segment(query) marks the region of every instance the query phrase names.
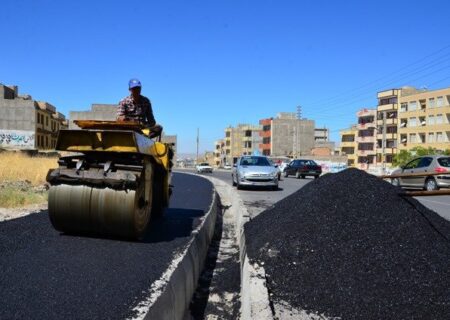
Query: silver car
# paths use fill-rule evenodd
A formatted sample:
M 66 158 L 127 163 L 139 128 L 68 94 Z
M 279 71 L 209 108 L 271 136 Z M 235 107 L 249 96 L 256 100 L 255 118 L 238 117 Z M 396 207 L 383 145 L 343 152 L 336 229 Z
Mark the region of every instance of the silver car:
M 237 161 L 232 170 L 232 181 L 233 185 L 240 189 L 244 186 L 259 186 L 270 187 L 274 190 L 278 190 L 278 169 L 271 164 L 267 157 L 263 156 L 242 156 Z
M 429 191 L 436 190 L 443 187 L 448 189 L 450 186 L 450 156 L 434 155 L 427 155 L 425 156 L 417 157 L 400 168 L 395 170 L 391 173 L 392 175 L 399 174 L 426 173 L 448 173 L 448 174 L 428 176 L 417 176 L 393 178 L 391 179 L 391 183 L 397 186 L 415 188 L 422 188 Z

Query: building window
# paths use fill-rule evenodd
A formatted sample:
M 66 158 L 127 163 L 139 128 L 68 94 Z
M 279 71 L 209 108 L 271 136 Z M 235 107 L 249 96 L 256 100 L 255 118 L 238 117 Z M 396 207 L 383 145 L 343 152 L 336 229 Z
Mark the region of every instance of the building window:
M 270 131 L 271 129 L 271 125 L 264 125 L 263 127 L 263 131 Z
M 438 114 L 437 116 L 436 114 L 435 120 L 435 124 L 441 124 L 443 123 L 443 119 L 442 114 Z
M 230 132 L 228 130 L 226 133 L 226 137 L 230 137 Z
M 417 110 L 417 101 L 411 101 L 413 102 L 409 102 L 408 109 L 408 111 L 412 111 Z
M 230 141 L 228 139 L 226 142 L 226 146 L 230 146 Z
M 412 143 L 416 143 L 417 139 L 417 137 L 415 133 L 411 134 L 409 136 L 409 142 Z
M 428 133 L 428 141 L 429 143 L 433 143 L 435 140 L 435 138 L 434 133 Z
M 441 96 L 439 97 L 437 97 L 436 106 L 438 107 L 442 107 L 444 104 L 443 97 Z
M 245 137 L 251 137 L 252 135 L 252 131 L 250 130 L 246 130 L 245 133 Z
M 415 118 L 409 118 L 408 125 L 408 127 L 413 127 L 417 126 L 417 119 Z
M 270 141 L 270 137 L 265 137 L 262 139 L 262 143 L 264 144 L 268 144 L 272 141 Z
M 434 98 L 430 98 L 428 101 L 428 107 L 430 108 L 434 108 L 435 106 L 435 100 Z
M 252 142 L 250 141 L 244 141 L 244 148 L 252 148 Z
M 443 142 L 444 140 L 443 141 L 443 136 L 442 132 L 437 132 L 436 135 L 436 142 Z
M 400 112 L 404 112 L 408 111 L 408 107 L 407 103 L 401 103 L 401 105 Z

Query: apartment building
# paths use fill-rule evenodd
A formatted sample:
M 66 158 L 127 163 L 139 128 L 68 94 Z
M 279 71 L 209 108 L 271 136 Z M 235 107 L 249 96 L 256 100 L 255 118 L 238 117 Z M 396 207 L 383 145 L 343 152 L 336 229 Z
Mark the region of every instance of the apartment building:
M 364 170 L 368 169 L 371 164 L 376 164 L 376 134 L 375 134 L 377 111 L 376 109 L 363 109 L 357 112 L 357 116 L 358 122 L 356 127 L 357 129 L 357 133 L 355 139 L 357 145 L 356 158 L 356 167 Z
M 399 100 L 402 90 L 403 89 L 392 89 L 386 90 L 377 93 L 378 104 L 377 105 L 377 113 L 376 136 L 377 140 L 376 157 L 376 161 L 384 167 L 388 165 L 392 165 L 393 159 L 397 151 L 398 129 L 398 112 Z M 409 91 L 406 87 L 405 91 Z
M 239 156 L 244 155 L 249 155 L 255 153 L 260 153 L 259 146 L 261 139 L 259 134 L 261 127 L 257 125 L 245 124 L 240 124 L 236 127 L 229 127 L 225 129 L 225 137 L 224 142 L 225 158 L 226 164 L 232 164 L 236 161 Z
M 262 141 L 259 147 L 263 155 L 278 156 L 287 156 L 296 157 L 304 155 L 310 155 L 315 145 L 315 123 L 313 120 L 299 119 L 297 113 L 283 112 L 279 112 L 275 118 L 269 118 L 260 120 L 261 132 L 260 134 Z M 325 139 L 322 135 L 320 138 Z
M 55 107 L 47 102 L 33 100 L 30 95 L 18 95 L 18 86 L 7 86 L 0 84 L 0 148 L 8 149 L 41 150 L 49 150 L 55 148 L 57 136 L 60 129 L 67 128 L 68 124 L 63 114 L 57 111 Z
M 354 167 L 357 161 L 357 157 L 356 153 L 357 149 L 356 137 L 358 133 L 357 125 L 354 125 L 349 128 L 340 131 L 340 137 L 341 137 L 340 141 L 339 154 L 347 157 L 347 165 L 350 167 Z
M 225 148 L 225 141 L 224 139 L 220 139 L 216 141 L 215 140 L 214 155 L 214 165 L 217 167 L 222 167 L 226 165 Z
M 398 114 L 399 121 L 398 132 L 399 139 L 398 146 L 398 150 L 409 150 L 418 146 L 431 147 L 440 150 L 450 149 L 450 87 L 444 89 L 428 91 L 407 91 L 403 90 L 399 99 L 400 107 Z

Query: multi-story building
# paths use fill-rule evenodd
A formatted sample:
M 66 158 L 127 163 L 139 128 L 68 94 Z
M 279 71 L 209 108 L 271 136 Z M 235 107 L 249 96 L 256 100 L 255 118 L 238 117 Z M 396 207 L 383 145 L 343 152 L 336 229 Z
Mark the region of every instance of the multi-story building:
M 0 148 L 9 149 L 42 150 L 54 149 L 56 144 L 56 140 L 59 130 L 67 128 L 68 124 L 63 114 L 57 111 L 54 106 L 46 102 L 33 100 L 31 96 L 27 95 L 18 95 L 18 86 L 5 86 L 0 84 Z
M 377 140 L 376 157 L 376 162 L 384 167 L 387 165 L 392 165 L 394 155 L 397 153 L 398 125 L 398 102 L 402 89 L 391 89 L 378 92 L 377 96 L 378 100 L 377 111 L 376 136 Z
M 450 149 L 450 87 L 444 89 L 428 91 L 407 91 L 403 90 L 399 99 L 400 107 L 398 114 L 399 121 L 398 132 L 399 137 L 398 150 L 409 150 L 417 146 L 429 147 L 441 150 Z
M 315 124 L 313 120 L 299 119 L 297 113 L 282 112 L 277 114 L 276 118 L 261 119 L 259 122 L 262 128 L 260 134 L 262 141 L 260 148 L 264 155 L 277 156 L 285 156 L 296 157 L 304 155 L 310 155 L 315 143 Z
M 225 149 L 225 141 L 224 139 L 220 139 L 220 140 L 215 141 L 214 156 L 214 163 L 216 167 L 222 167 L 226 164 Z
M 376 137 L 375 133 L 377 109 L 363 109 L 356 113 L 358 119 L 357 128 L 357 134 L 355 138 L 357 145 L 357 153 L 356 151 L 357 161 L 356 166 L 361 169 L 368 169 L 371 164 L 376 164 Z
M 224 147 L 226 164 L 232 164 L 236 161 L 239 156 L 244 155 L 248 155 L 260 152 L 258 148 L 261 141 L 259 134 L 260 130 L 260 126 L 247 124 L 240 124 L 236 127 L 229 127 L 225 129 L 225 140 L 224 138 L 225 145 Z
M 340 131 L 341 141 L 340 140 L 339 154 L 347 157 L 347 165 L 353 167 L 356 165 L 357 158 L 356 154 L 357 148 L 356 137 L 358 133 L 358 130 L 355 124 L 351 128 L 345 129 Z

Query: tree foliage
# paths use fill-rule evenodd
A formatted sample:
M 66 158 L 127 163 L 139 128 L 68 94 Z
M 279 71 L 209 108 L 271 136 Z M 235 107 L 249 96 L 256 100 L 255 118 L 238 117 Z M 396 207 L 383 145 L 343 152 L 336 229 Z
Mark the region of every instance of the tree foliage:
M 435 148 L 430 147 L 426 148 L 418 146 L 413 148 L 409 150 L 401 150 L 394 156 L 393 161 L 393 166 L 402 166 L 417 157 L 427 155 L 433 155 L 437 154 L 450 155 L 450 149 L 447 149 L 443 151 L 442 150 L 438 150 Z

